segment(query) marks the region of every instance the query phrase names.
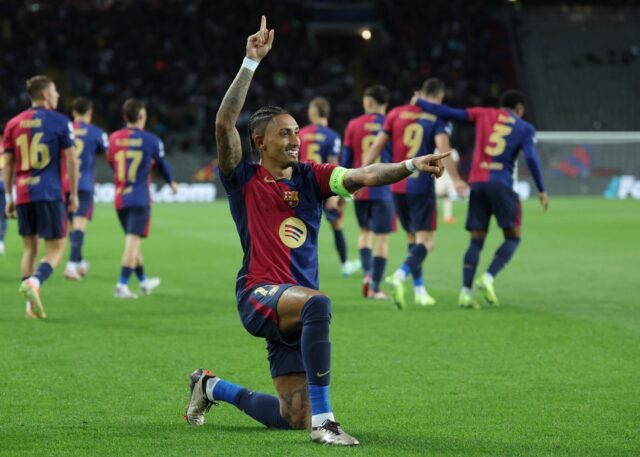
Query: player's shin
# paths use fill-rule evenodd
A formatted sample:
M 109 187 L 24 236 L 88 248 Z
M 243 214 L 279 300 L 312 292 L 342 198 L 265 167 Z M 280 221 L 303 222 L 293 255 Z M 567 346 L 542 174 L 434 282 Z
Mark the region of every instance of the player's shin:
M 379 292 L 379 287 L 385 271 L 386 267 L 387 259 L 384 257 L 379 257 L 377 256 L 373 258 L 372 283 L 371 287 L 374 292 Z
M 472 238 L 469 247 L 465 253 L 463 267 L 463 286 L 466 288 L 471 289 L 476 270 L 479 260 L 480 253 L 484 244 L 484 239 L 476 239 Z
M 504 267 L 510 260 L 515 252 L 520 242 L 520 237 L 512 237 L 510 238 L 505 238 L 504 242 L 500 246 L 495 253 L 494 258 L 487 271 L 494 278 Z
M 329 328 L 331 316 L 331 301 L 327 296 L 317 295 L 310 298 L 305 304 L 301 313 L 302 330 L 301 337 L 301 350 L 307 378 L 312 417 L 312 427 L 320 427 L 326 420 L 334 421 L 333 413 L 330 404 L 329 392 L 331 347 L 329 339 Z

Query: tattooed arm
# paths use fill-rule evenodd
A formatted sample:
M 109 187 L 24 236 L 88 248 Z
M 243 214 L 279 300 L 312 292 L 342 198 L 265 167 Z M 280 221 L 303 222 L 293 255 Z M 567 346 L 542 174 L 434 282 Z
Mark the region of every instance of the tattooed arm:
M 228 175 L 238 164 L 242 157 L 242 151 L 239 133 L 235 126 L 239 115 L 246 99 L 247 92 L 253 76 L 254 71 L 250 69 L 243 64 L 224 97 L 216 116 L 215 128 L 219 167 L 224 175 Z M 257 64 L 271 49 L 274 38 L 274 30 L 268 30 L 266 24 L 266 17 L 262 15 L 260 30 L 247 38 L 246 57 Z
M 343 183 L 345 188 L 350 192 L 353 193 L 363 187 L 375 187 L 394 183 L 403 179 L 412 174 L 403 162 L 391 164 L 379 163 L 356 169 L 351 169 L 346 172 Z M 411 161 L 416 170 L 433 174 L 436 178 L 441 176 L 444 170 L 442 159 L 449 156 L 450 152 L 427 155 L 413 158 Z

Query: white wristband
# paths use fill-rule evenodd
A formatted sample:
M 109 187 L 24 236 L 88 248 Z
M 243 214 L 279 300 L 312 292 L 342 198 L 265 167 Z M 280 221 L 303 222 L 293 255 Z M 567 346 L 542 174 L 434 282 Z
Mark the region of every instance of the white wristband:
M 412 173 L 416 171 L 417 168 L 416 167 L 413 163 L 413 159 L 408 159 L 404 161 L 404 164 L 408 171 Z
M 247 69 L 253 72 L 255 72 L 259 64 L 260 63 L 247 57 L 245 57 L 242 64 L 242 67 Z
M 12 193 L 5 193 L 5 198 L 6 202 L 10 202 L 9 203 L 13 202 L 13 197 Z

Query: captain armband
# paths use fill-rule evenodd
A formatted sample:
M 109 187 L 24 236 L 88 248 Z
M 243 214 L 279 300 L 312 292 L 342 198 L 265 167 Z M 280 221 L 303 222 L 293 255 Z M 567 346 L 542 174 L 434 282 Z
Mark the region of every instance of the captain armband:
M 346 197 L 350 197 L 351 193 L 345 188 L 344 183 L 344 177 L 349 170 L 343 167 L 336 167 L 332 172 L 329 182 L 330 188 L 333 193 L 340 196 Z

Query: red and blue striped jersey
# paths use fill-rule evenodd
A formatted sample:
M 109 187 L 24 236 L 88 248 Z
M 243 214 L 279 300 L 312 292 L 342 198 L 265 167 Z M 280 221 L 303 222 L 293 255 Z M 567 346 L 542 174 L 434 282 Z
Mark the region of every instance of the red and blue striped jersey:
M 3 171 L 4 163 L 4 148 L 2 142 L 2 138 L 0 138 L 0 192 L 4 192 L 4 175 Z M 4 209 L 0 208 L 0 211 L 4 211 Z
M 349 122 L 345 131 L 344 142 L 341 158 L 341 166 L 347 168 L 362 168 L 363 156 L 372 146 L 378 133 L 382 130 L 385 116 L 381 114 L 365 114 L 353 119 Z M 354 200 L 391 200 L 392 197 L 389 185 L 377 187 L 365 187 L 358 191 L 354 196 Z M 392 152 L 391 145 L 387 144 L 376 162 L 388 163 L 392 163 Z
M 74 140 L 72 125 L 69 119 L 64 115 L 49 109 L 36 107 L 24 111 L 10 120 L 6 126 L 3 137 L 3 143 L 6 154 L 13 154 L 15 158 L 16 174 L 16 201 L 17 205 L 38 201 L 55 201 L 63 199 L 62 171 L 63 156 L 62 151 L 73 146 Z
M 162 141 L 155 134 L 136 128 L 125 128 L 112 133 L 109 138 L 108 159 L 114 171 L 115 199 L 115 205 L 116 209 L 131 207 L 145 207 L 151 204 L 150 186 L 152 166 L 156 164 L 167 182 L 172 182 L 170 169 L 164 157 L 164 147 Z
M 540 162 L 536 150 L 536 133 L 534 127 L 507 109 L 499 108 L 476 107 L 464 109 L 451 108 L 443 104 L 436 104 L 423 100 L 417 100 L 417 105 L 426 112 L 452 120 L 475 122 L 476 137 L 469 183 L 499 182 L 510 188 L 513 188 L 513 177 L 515 165 L 519 151 L 523 150 L 527 164 L 539 192 L 544 192 L 544 186 Z
M 469 178 L 469 183 L 482 182 L 500 182 L 509 187 L 513 186 L 514 167 L 520 150 L 529 146 L 533 147 L 536 141 L 535 136 L 535 130 L 532 125 L 504 109 L 476 107 L 467 109 L 469 120 L 474 122 L 476 126 L 476 137 L 472 165 Z
M 300 143 L 299 154 L 299 162 L 313 162 L 318 164 L 327 163 L 337 163 L 341 150 L 341 142 L 339 134 L 330 128 L 320 125 L 313 124 L 303 127 L 299 132 Z
M 88 191 L 93 192 L 95 181 L 95 159 L 97 154 L 105 154 L 109 146 L 108 136 L 103 130 L 91 124 L 80 122 L 73 122 L 75 141 L 76 153 L 80 162 L 78 188 L 79 191 Z
M 423 112 L 417 105 L 404 105 L 395 108 L 389 112 L 384 123 L 384 132 L 389 136 L 392 143 L 393 157 L 393 162 L 398 163 L 410 158 L 432 154 L 435 149 L 435 137 L 439 134 L 451 134 L 452 128 L 450 124 L 432 114 Z M 430 196 L 435 195 L 434 179 L 430 173 L 416 171 L 411 176 L 391 185 L 391 192 L 401 194 L 422 194 Z
M 230 210 L 238 231 L 244 255 L 242 267 L 237 276 L 236 290 L 240 291 L 260 285 L 289 283 L 318 289 L 318 240 L 322 211 L 322 202 L 333 194 L 329 185 L 330 176 L 336 165 L 332 164 L 299 163 L 294 166 L 291 180 L 283 179 L 277 180 L 261 165 L 242 160 L 227 177 L 220 171 L 220 178 L 228 196 Z

